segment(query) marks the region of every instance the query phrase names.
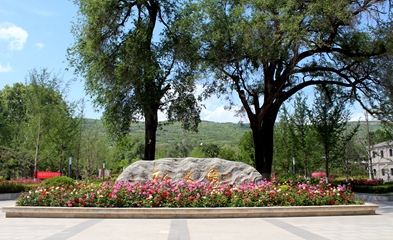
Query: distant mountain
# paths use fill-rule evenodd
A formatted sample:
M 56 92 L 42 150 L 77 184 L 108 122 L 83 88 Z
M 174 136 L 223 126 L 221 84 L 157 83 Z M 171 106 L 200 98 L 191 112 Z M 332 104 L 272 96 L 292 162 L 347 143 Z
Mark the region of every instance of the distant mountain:
M 207 121 L 202 121 L 199 126 L 197 133 L 189 132 L 184 132 L 181 128 L 181 122 L 176 122 L 173 124 L 168 124 L 168 122 L 160 122 L 159 130 L 157 132 L 157 145 L 172 142 L 182 142 L 186 140 L 196 144 L 205 143 L 214 143 L 221 146 L 227 144 L 231 146 L 237 146 L 240 139 L 246 131 L 250 131 L 249 124 L 222 123 Z M 131 124 L 131 131 L 130 136 L 143 139 L 145 130 L 144 123 L 142 122 Z M 87 128 L 98 128 L 103 135 L 106 132 L 101 120 L 93 119 L 85 119 L 85 124 Z M 370 131 L 374 131 L 383 127 L 378 121 L 370 121 L 369 124 Z M 366 134 L 366 121 L 360 121 L 360 126 L 358 134 Z M 349 122 L 349 127 L 354 127 L 358 122 Z

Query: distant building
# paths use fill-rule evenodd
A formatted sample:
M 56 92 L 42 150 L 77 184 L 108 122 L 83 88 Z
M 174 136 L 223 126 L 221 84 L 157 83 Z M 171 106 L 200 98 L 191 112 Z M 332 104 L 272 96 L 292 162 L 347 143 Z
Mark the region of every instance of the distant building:
M 374 178 L 378 179 L 382 179 L 385 181 L 392 181 L 393 179 L 393 141 L 387 141 L 389 142 L 384 142 L 373 145 L 371 149 L 372 159 L 372 166 L 374 177 Z

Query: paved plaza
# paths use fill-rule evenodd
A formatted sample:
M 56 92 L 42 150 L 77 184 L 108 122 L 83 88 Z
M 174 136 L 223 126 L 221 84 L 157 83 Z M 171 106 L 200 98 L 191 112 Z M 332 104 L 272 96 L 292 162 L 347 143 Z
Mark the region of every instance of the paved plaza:
M 159 240 L 185 239 L 199 240 L 222 239 L 226 240 L 237 239 L 241 240 L 250 239 L 332 239 L 393 239 L 393 202 L 372 202 L 381 206 L 376 215 L 350 216 L 267 218 L 206 219 L 74 219 L 68 218 L 64 219 L 46 218 L 5 218 L 5 213 L 1 212 L 0 219 L 0 240 L 27 239 L 51 239 L 55 240 L 68 239 L 79 239 L 83 240 L 94 239 L 116 240 L 123 239 L 138 239 Z M 6 206 L 13 206 L 16 201 L 0 201 L 0 208 Z

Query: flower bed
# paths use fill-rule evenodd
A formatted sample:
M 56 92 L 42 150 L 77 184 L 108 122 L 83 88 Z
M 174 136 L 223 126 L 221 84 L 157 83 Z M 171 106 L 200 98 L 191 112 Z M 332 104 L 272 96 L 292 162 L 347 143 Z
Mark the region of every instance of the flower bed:
M 163 182 L 148 181 L 144 184 L 116 184 L 114 185 L 105 183 L 97 185 L 93 184 L 87 185 L 82 183 L 66 188 L 59 186 L 43 186 L 30 190 L 28 194 L 22 194 L 15 205 L 20 206 L 46 206 L 69 207 L 161 207 L 177 208 L 180 207 L 254 207 L 287 206 L 326 205 L 338 205 L 361 204 L 355 200 L 353 193 L 343 188 L 338 188 L 327 185 L 322 182 L 314 186 L 310 186 L 306 184 L 295 184 L 291 182 L 287 184 L 277 184 L 270 182 L 264 181 L 256 183 L 243 183 L 236 185 L 222 185 L 216 186 L 215 182 L 199 183 L 201 182 L 191 183 L 187 182 L 173 183 L 167 180 Z

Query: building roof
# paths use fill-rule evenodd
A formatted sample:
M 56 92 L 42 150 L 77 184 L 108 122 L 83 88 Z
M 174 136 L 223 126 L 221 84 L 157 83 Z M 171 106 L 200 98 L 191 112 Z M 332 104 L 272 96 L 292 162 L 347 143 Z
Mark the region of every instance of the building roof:
M 387 147 L 392 147 L 393 149 L 393 141 L 385 141 L 387 142 L 383 142 L 373 145 L 372 148 Z

